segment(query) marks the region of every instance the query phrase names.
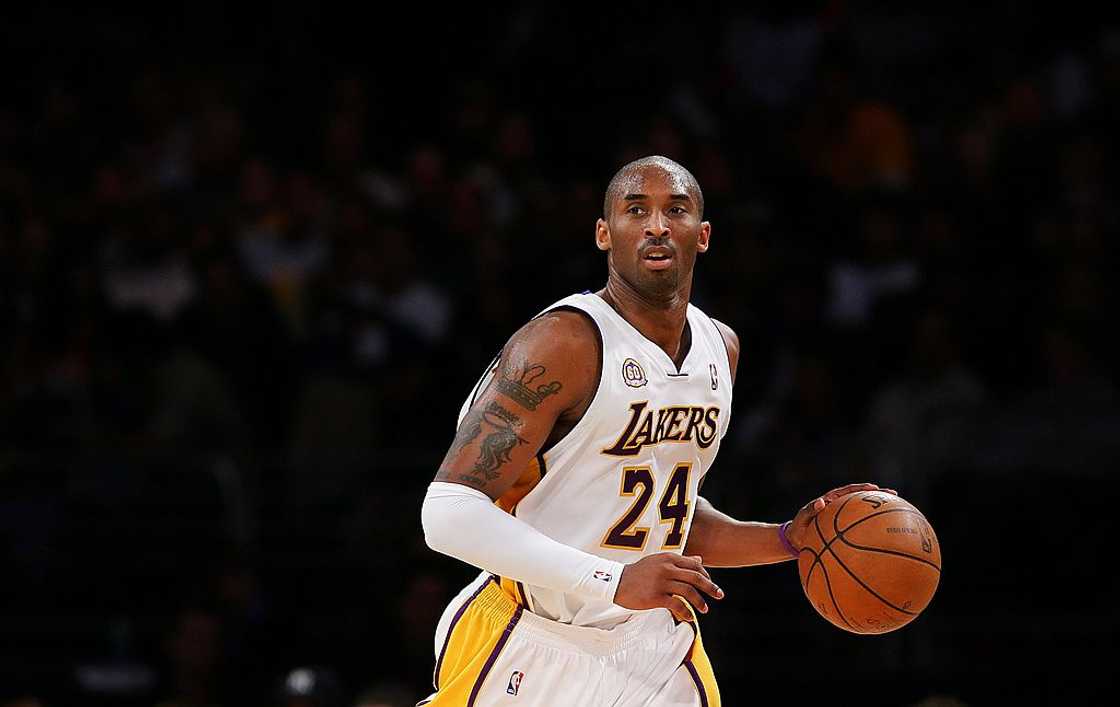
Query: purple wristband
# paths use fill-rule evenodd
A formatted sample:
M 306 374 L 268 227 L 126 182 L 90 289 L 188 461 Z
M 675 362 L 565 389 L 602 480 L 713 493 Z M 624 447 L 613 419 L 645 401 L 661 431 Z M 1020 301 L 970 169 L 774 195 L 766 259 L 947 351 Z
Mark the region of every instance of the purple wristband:
M 787 529 L 792 523 L 792 521 L 787 521 L 778 528 L 778 535 L 782 544 L 789 554 L 794 558 L 799 557 L 799 552 L 790 542 L 786 534 Z

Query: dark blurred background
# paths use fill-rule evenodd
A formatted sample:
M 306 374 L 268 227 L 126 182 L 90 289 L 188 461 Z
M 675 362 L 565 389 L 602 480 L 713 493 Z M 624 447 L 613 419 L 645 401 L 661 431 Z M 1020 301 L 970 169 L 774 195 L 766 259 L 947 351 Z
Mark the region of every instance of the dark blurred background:
M 425 548 L 418 516 L 423 493 L 452 437 L 458 406 L 489 359 L 520 324 L 554 299 L 604 283 L 606 262 L 591 240 L 606 181 L 624 161 L 661 153 L 688 165 L 704 188 L 714 245 L 699 264 L 694 301 L 738 330 L 743 344 L 731 431 L 703 492 L 719 507 L 743 519 L 783 521 L 809 498 L 842 482 L 868 480 L 893 487 L 924 511 L 941 538 L 945 574 L 932 606 L 911 626 L 883 637 L 850 637 L 814 615 L 790 565 L 715 573 L 728 595 L 702 624 L 727 706 L 782 699 L 784 704 L 1066 704 L 1090 702 L 1111 687 L 1118 584 L 1110 555 L 1120 430 L 1116 383 L 1117 145 L 1120 114 L 1120 21 L 1059 6 L 1028 10 L 1023 3 L 951 4 L 920 14 L 844 2 L 781 2 L 740 10 L 675 3 L 609 4 L 581 13 L 547 2 L 464 8 L 242 9 L 206 2 L 128 14 L 76 7 L 5 8 L 0 38 L 0 705 L 405 705 L 429 690 L 435 623 L 444 604 L 475 571 Z

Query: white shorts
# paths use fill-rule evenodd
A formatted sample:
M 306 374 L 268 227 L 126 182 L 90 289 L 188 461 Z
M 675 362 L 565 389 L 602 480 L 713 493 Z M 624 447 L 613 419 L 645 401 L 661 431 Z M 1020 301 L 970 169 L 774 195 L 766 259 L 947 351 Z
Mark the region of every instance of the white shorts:
M 666 609 L 644 611 L 609 630 L 563 624 L 533 614 L 501 586 L 498 578 L 485 574 L 465 588 L 447 607 L 436 631 L 435 693 L 419 704 L 434 707 L 488 707 L 493 704 L 514 707 L 660 707 L 669 706 L 716 707 L 721 704 L 718 689 L 695 623 L 678 623 Z

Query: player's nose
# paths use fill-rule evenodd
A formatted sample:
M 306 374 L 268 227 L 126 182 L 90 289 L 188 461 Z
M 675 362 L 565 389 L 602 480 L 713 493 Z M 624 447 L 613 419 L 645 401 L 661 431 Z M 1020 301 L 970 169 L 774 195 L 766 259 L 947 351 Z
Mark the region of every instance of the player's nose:
M 654 210 L 650 217 L 647 221 L 645 227 L 645 235 L 648 237 L 661 238 L 668 236 L 670 232 L 668 219 L 658 210 Z

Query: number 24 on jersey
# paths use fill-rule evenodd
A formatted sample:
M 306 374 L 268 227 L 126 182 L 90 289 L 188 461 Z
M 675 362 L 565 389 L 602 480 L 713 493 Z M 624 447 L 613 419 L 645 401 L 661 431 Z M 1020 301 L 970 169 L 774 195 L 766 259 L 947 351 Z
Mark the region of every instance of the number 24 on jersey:
M 646 547 L 651 531 L 650 527 L 636 526 L 655 494 L 655 478 L 650 466 L 627 466 L 622 469 L 620 496 L 635 497 L 629 508 L 605 534 L 602 545 L 608 548 L 641 551 Z M 660 550 L 678 549 L 684 541 L 684 526 L 688 516 L 690 502 L 688 498 L 689 480 L 692 464 L 683 462 L 675 467 L 658 503 L 660 526 L 669 526 Z

